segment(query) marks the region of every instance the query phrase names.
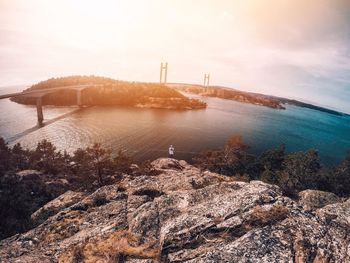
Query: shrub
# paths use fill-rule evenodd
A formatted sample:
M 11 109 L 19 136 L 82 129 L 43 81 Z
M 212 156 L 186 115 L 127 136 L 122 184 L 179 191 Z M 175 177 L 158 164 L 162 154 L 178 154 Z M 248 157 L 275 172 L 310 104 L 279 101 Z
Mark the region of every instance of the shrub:
M 248 218 L 246 223 L 253 226 L 262 226 L 275 223 L 284 219 L 288 216 L 289 212 L 288 208 L 280 204 L 276 204 L 271 207 L 268 208 L 260 206 L 256 206 L 251 212 Z
M 109 150 L 102 148 L 98 143 L 85 149 L 78 149 L 72 157 L 65 152 L 61 153 L 53 144 L 46 140 L 39 142 L 36 148 L 31 151 L 23 149 L 20 144 L 16 144 L 13 148 L 8 147 L 4 140 L 0 137 L 0 218 L 0 239 L 29 229 L 35 225 L 30 216 L 33 212 L 49 201 L 55 198 L 67 190 L 74 190 L 78 188 L 91 190 L 97 186 L 92 185 L 93 181 L 97 179 L 100 185 L 110 182 L 114 183 L 115 180 L 105 180 L 107 175 L 118 175 L 128 171 L 132 159 L 120 151 L 114 158 Z M 17 175 L 18 170 L 33 169 L 40 170 L 43 174 L 29 177 Z M 102 199 L 96 203 L 103 203 Z
M 313 150 L 308 150 L 310 151 L 304 152 L 293 153 L 286 156 L 282 164 L 282 170 L 278 172 L 278 184 L 282 189 L 286 195 L 295 196 L 297 192 L 308 188 L 315 189 L 317 188 L 317 179 L 321 166 L 319 162 L 317 152 Z
M 194 158 L 194 163 L 202 169 L 207 169 L 214 172 L 230 176 L 239 175 L 249 174 L 248 171 L 252 173 L 256 168 L 254 164 L 255 158 L 251 155 L 247 153 L 248 146 L 244 144 L 241 135 L 234 135 L 227 141 L 223 149 L 219 150 L 209 151 L 204 151 Z

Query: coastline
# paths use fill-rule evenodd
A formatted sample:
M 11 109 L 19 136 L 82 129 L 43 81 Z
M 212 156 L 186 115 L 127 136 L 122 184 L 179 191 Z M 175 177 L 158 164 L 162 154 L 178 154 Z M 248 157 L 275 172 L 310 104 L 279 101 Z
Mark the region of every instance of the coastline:
M 312 104 L 293 99 L 290 99 L 276 96 L 238 90 L 232 88 L 217 86 L 211 86 L 207 88 L 203 88 L 203 86 L 194 84 L 181 84 L 174 83 L 166 85 L 180 91 L 192 94 L 194 94 L 206 97 L 214 97 L 229 100 L 261 106 L 267 107 L 280 110 L 284 110 L 286 109 L 285 105 L 293 105 L 327 113 L 338 116 L 350 116 L 350 114 L 343 112 Z

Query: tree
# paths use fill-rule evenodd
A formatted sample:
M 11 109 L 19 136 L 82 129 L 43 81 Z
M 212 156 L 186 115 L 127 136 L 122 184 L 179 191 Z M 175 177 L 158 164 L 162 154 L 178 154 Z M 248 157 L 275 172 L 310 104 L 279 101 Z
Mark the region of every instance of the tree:
M 324 173 L 322 177 L 322 184 L 319 184 L 319 188 L 324 187 L 326 191 L 331 191 L 336 194 L 340 196 L 349 196 L 350 194 L 350 153 L 349 153 L 343 162 L 336 167 L 332 169 L 328 170 L 328 173 Z
M 31 218 L 31 214 L 34 212 L 50 200 L 54 198 L 61 193 L 56 193 L 47 187 L 44 181 L 38 176 L 32 176 L 29 178 L 20 176 L 12 172 L 7 172 L 5 176 L 0 177 L 0 239 L 10 236 L 19 232 L 26 231 L 35 225 Z
M 86 149 L 87 153 L 91 160 L 91 164 L 100 185 L 103 185 L 104 181 L 104 175 L 110 173 L 113 167 L 113 164 L 111 160 L 111 150 L 107 150 L 102 148 L 100 144 L 95 143 L 91 148 L 89 147 Z
M 285 146 L 286 145 L 282 144 L 277 147 L 277 148 L 269 150 L 261 154 L 259 158 L 260 162 L 264 168 L 264 170 L 280 170 L 283 162 L 284 161 L 285 151 Z
M 100 186 L 104 184 L 104 176 L 113 172 L 113 162 L 111 154 L 111 150 L 107 150 L 101 147 L 101 144 L 95 143 L 92 147 L 88 147 L 84 150 L 80 149 L 74 152 L 73 160 L 75 163 L 77 169 L 77 173 L 90 181 L 97 179 Z
M 11 158 L 11 151 L 4 139 L 0 137 L 0 175 L 3 174 L 10 169 L 12 165 Z
M 56 152 L 56 147 L 50 142 L 44 139 L 38 143 L 36 149 L 30 153 L 30 157 L 31 167 L 34 169 L 44 171 L 50 173 L 56 174 L 59 170 L 57 168 L 56 160 L 60 158 L 60 153 Z
M 249 147 L 245 144 L 243 142 L 241 135 L 233 135 L 227 142 L 222 150 L 210 151 L 204 151 L 196 158 L 193 160 L 203 169 L 207 169 L 219 173 L 230 176 L 237 175 L 244 175 L 250 171 L 253 171 L 255 168 L 254 163 L 255 159 L 254 156 L 248 154 L 247 151 Z
M 306 152 L 300 152 L 288 154 L 285 158 L 282 164 L 282 170 L 278 174 L 278 183 L 286 195 L 294 196 L 299 191 L 306 189 L 315 189 L 317 186 L 316 182 L 317 180 L 318 173 L 320 170 L 321 166 L 319 162 L 318 157 L 317 151 L 314 150 L 310 150 Z
M 230 174 L 225 173 L 225 168 L 223 164 L 223 151 L 217 150 L 207 150 L 202 152 L 197 156 L 193 159 L 196 165 L 200 167 L 201 169 L 206 170 L 206 169 L 211 171 L 214 172 L 227 175 L 232 175 Z
M 23 147 L 19 144 L 21 143 L 18 143 L 14 145 L 11 152 L 12 153 L 12 157 L 11 157 L 13 164 L 13 168 L 14 166 L 16 170 L 19 170 L 28 169 L 30 165 L 29 158 L 29 151 L 22 148 Z
M 113 169 L 115 172 L 124 173 L 129 173 L 130 171 L 130 167 L 132 163 L 132 158 L 123 152 L 124 151 L 119 150 L 117 154 L 113 159 Z
M 265 152 L 260 155 L 259 160 L 262 170 L 261 175 L 261 179 L 265 182 L 273 184 L 277 184 L 278 182 L 278 173 L 282 168 L 282 164 L 284 160 L 285 152 L 285 145 L 281 144 L 283 145 L 280 145 L 276 148 Z

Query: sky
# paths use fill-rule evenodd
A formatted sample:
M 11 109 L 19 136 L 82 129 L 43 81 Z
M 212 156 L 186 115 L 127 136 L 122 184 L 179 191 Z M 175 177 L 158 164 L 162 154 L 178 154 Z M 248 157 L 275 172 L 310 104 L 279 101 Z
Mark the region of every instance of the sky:
M 71 75 L 100 75 L 122 80 L 155 82 L 159 80 L 159 72 L 160 62 L 168 62 L 168 82 L 175 82 L 203 84 L 204 73 L 210 73 L 210 84 L 230 87 L 242 90 L 293 98 L 350 113 L 350 0 L 145 0 L 0 0 L 0 86 L 24 84 L 32 84 L 48 78 Z

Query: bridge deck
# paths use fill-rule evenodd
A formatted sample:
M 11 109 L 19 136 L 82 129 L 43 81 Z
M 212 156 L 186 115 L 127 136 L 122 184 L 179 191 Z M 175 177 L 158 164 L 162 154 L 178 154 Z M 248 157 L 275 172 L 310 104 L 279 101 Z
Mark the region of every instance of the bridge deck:
M 43 89 L 33 90 L 21 92 L 6 94 L 0 95 L 0 99 L 4 99 L 13 97 L 24 96 L 36 97 L 38 98 L 46 94 L 56 91 L 67 89 L 81 90 L 85 88 L 102 86 L 104 85 L 92 85 L 86 84 L 88 85 L 79 85 L 65 86 L 53 88 Z

